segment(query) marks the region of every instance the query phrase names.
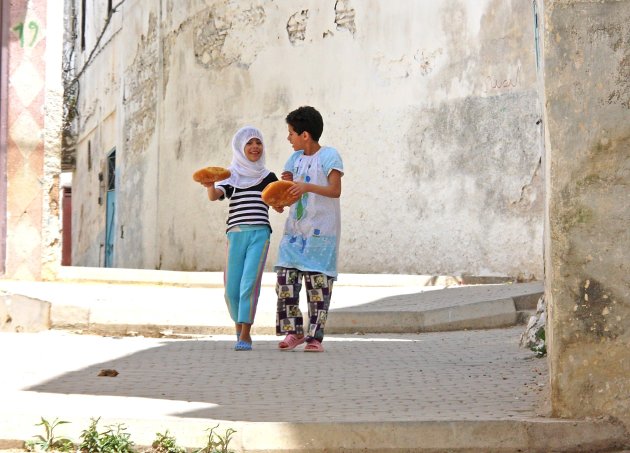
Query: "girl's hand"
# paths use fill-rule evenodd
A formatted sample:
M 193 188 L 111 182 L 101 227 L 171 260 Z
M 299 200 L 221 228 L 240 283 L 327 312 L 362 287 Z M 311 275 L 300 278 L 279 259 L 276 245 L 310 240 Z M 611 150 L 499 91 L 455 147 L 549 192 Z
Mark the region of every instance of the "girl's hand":
M 209 188 L 214 187 L 214 182 L 206 180 L 201 180 L 200 182 L 204 187 Z
M 281 175 L 281 179 L 284 180 L 293 181 L 293 175 L 292 173 L 288 171 L 284 171 Z

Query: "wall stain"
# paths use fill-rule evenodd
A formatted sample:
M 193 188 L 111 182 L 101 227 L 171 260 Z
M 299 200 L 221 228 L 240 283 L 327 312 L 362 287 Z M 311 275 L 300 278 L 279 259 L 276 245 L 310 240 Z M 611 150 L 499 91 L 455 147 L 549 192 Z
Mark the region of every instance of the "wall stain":
M 351 2 L 348 0 L 337 0 L 334 7 L 335 11 L 335 23 L 338 30 L 347 30 L 354 36 L 356 32 L 355 17 L 355 10 L 351 6 Z
M 435 108 L 422 110 L 417 113 L 405 135 L 409 138 L 403 159 L 407 162 L 404 168 L 421 184 L 425 180 L 447 177 L 449 187 L 460 186 L 459 193 L 484 198 L 485 209 L 502 210 L 517 206 L 524 215 L 538 217 L 542 209 L 542 180 L 540 176 L 541 158 L 538 144 L 539 130 L 536 122 L 538 118 L 531 92 L 508 92 L 500 96 L 484 97 L 471 97 L 444 103 Z M 470 193 L 470 180 L 475 182 L 475 193 Z M 467 205 L 467 197 L 462 197 L 462 204 Z
M 601 338 L 610 339 L 616 338 L 624 332 L 620 325 L 624 325 L 618 318 L 620 315 L 615 297 L 610 290 L 606 289 L 602 283 L 592 278 L 588 278 L 580 282 L 580 286 L 577 292 L 578 299 L 574 308 L 574 313 L 575 317 L 582 325 L 581 331 L 589 335 Z
M 420 70 L 421 76 L 427 76 L 433 71 L 435 64 L 437 58 L 442 55 L 443 51 L 440 47 L 437 50 L 431 51 L 423 49 L 418 50 L 414 56 L 414 60 L 418 63 Z
M 564 233 L 577 225 L 590 223 L 596 220 L 605 222 L 594 214 L 594 209 L 590 206 L 597 207 L 600 194 L 605 198 L 610 191 L 618 189 L 623 192 L 625 187 L 630 186 L 630 140 L 630 136 L 612 137 L 601 137 L 595 144 L 591 146 L 586 154 L 584 165 L 580 165 L 572 174 L 571 181 L 561 192 L 560 203 L 561 212 L 560 223 Z M 588 168 L 588 172 L 584 172 L 584 168 Z M 592 227 L 597 228 L 597 223 Z
M 181 161 L 183 160 L 184 151 L 183 150 L 182 141 L 180 137 L 177 142 L 175 153 L 176 160 Z
M 616 87 L 610 93 L 607 100 L 609 104 L 619 104 L 627 109 L 630 109 L 630 42 L 626 48 L 626 55 L 620 61 L 616 77 Z
M 292 45 L 296 45 L 305 40 L 307 26 L 306 25 L 308 18 L 309 13 L 308 9 L 304 9 L 291 15 L 287 23 L 286 28 L 289 40 Z
M 252 38 L 255 34 L 251 31 L 263 23 L 266 16 L 263 6 L 253 6 L 245 10 L 237 4 L 233 5 L 228 4 L 223 8 L 219 5 L 200 12 L 193 17 L 193 49 L 196 61 L 202 67 L 214 69 L 221 69 L 237 63 L 246 67 L 250 64 L 244 60 L 245 57 L 240 53 L 244 49 L 255 49 L 261 45 Z M 236 46 L 236 49 L 226 50 L 225 45 L 228 37 L 236 39 L 243 39 L 243 42 Z M 240 37 L 241 32 L 245 38 Z
M 630 109 L 630 27 L 626 24 L 630 24 L 630 14 L 624 17 L 620 15 L 618 18 L 618 23 L 613 23 L 609 22 L 604 24 L 598 22 L 590 26 L 586 31 L 586 39 L 590 47 L 593 51 L 597 51 L 601 44 L 610 48 L 618 58 L 619 63 L 615 71 L 612 75 L 614 81 L 614 85 L 605 100 L 606 104 L 617 104 L 622 106 L 627 109 Z
M 564 199 L 562 213 L 559 217 L 559 222 L 562 227 L 562 230 L 566 232 L 577 226 L 591 223 L 595 218 L 593 210 L 574 199 L 568 195 Z
M 183 27 L 183 23 L 178 30 L 170 32 L 164 37 L 162 41 L 163 47 L 163 63 L 162 61 L 163 79 L 162 87 L 163 89 L 163 96 L 166 96 L 167 89 L 170 76 L 170 71 L 172 50 L 175 45 L 178 36 L 181 32 Z
M 146 36 L 141 36 L 133 63 L 125 70 L 125 79 L 127 83 L 123 103 L 125 107 L 125 122 L 124 129 L 125 149 L 131 156 L 140 155 L 148 149 L 148 145 L 154 134 L 156 123 L 157 84 L 158 64 L 157 25 L 157 17 L 150 13 L 148 31 Z
M 196 16 L 195 19 L 193 35 L 193 49 L 195 58 L 198 64 L 207 68 L 221 68 L 230 64 L 223 55 L 222 50 L 230 28 L 229 22 L 216 17 L 212 10 L 208 10 Z

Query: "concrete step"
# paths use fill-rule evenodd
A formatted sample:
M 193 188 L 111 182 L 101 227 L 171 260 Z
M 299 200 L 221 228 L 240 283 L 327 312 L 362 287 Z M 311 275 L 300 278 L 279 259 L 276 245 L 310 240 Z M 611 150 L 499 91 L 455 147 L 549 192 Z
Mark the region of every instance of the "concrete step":
M 214 432 L 224 437 L 226 429 L 235 429 L 229 444 L 231 451 L 253 453 L 328 453 L 332 452 L 369 453 L 399 452 L 412 453 L 429 453 L 446 452 L 469 453 L 565 452 L 569 453 L 626 452 L 630 446 L 624 427 L 618 423 L 604 420 L 594 421 L 549 419 L 543 420 L 476 420 L 358 423 L 354 422 L 336 423 L 322 423 L 228 422 L 217 420 L 174 419 L 167 421 L 116 418 L 112 419 L 101 419 L 99 426 L 115 426 L 121 423 L 132 436 L 137 450 L 149 449 L 158 432 L 163 433 L 168 429 L 169 434 L 175 437 L 178 445 L 194 451 L 206 445 L 209 428 L 218 427 Z M 0 449 L 24 448 L 24 439 L 0 439 Z M 70 433 L 70 438 L 79 439 L 79 431 Z M 35 432 L 31 427 L 27 439 Z M 18 419 L 16 423 L 25 423 Z
M 25 320 L 18 328 L 28 332 L 48 328 L 74 330 L 92 334 L 157 336 L 200 335 L 231 333 L 234 327 L 225 306 L 221 273 L 198 274 L 126 271 L 127 281 L 121 281 L 118 274 L 107 274 L 118 279 L 115 283 L 97 280 L 90 273 L 83 281 L 76 276 L 65 280 L 49 282 L 0 281 L 0 315 L 11 305 L 10 301 L 20 297 L 31 302 L 21 306 L 32 315 L 21 317 Z M 516 300 L 536 300 L 543 292 L 542 282 L 476 285 L 451 287 L 423 286 L 428 280 L 420 276 L 349 275 L 340 277 L 341 283 L 335 285 L 327 333 L 406 333 L 506 327 L 521 323 Z M 269 273 L 264 276 L 253 332 L 257 334 L 273 334 L 275 330 L 275 274 Z M 0 316 L 0 328 L 17 330 L 16 323 L 3 323 Z

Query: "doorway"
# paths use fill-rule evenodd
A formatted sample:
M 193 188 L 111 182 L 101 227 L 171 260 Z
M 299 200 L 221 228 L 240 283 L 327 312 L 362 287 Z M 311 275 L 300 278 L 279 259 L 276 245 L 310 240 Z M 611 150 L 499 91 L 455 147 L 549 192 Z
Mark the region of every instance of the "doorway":
M 105 234 L 106 238 L 105 245 L 105 254 L 104 267 L 114 267 L 114 249 L 115 241 L 116 219 L 116 153 L 115 149 L 108 154 L 107 160 L 106 215 L 106 227 Z

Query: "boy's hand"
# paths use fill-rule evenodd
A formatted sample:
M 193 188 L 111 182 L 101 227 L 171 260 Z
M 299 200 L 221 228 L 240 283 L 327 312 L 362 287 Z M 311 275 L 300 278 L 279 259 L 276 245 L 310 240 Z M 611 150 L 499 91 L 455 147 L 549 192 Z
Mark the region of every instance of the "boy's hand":
M 331 198 L 339 198 L 341 193 L 341 178 L 342 174 L 339 170 L 333 169 L 328 176 L 328 185 L 324 186 L 311 183 L 301 182 L 296 182 L 288 189 L 288 193 L 295 197 L 297 199 L 306 193 L 312 193 Z
M 200 182 L 203 186 L 207 188 L 214 187 L 214 182 L 207 179 L 202 179 Z
M 284 171 L 281 175 L 281 179 L 284 180 L 293 181 L 293 175 L 292 173 L 288 171 Z
M 287 191 L 296 198 L 296 202 L 304 193 L 308 192 L 307 187 L 310 184 L 302 182 L 301 182 L 297 182 Z
M 284 207 L 273 207 L 273 208 L 276 212 L 281 213 L 284 211 Z

